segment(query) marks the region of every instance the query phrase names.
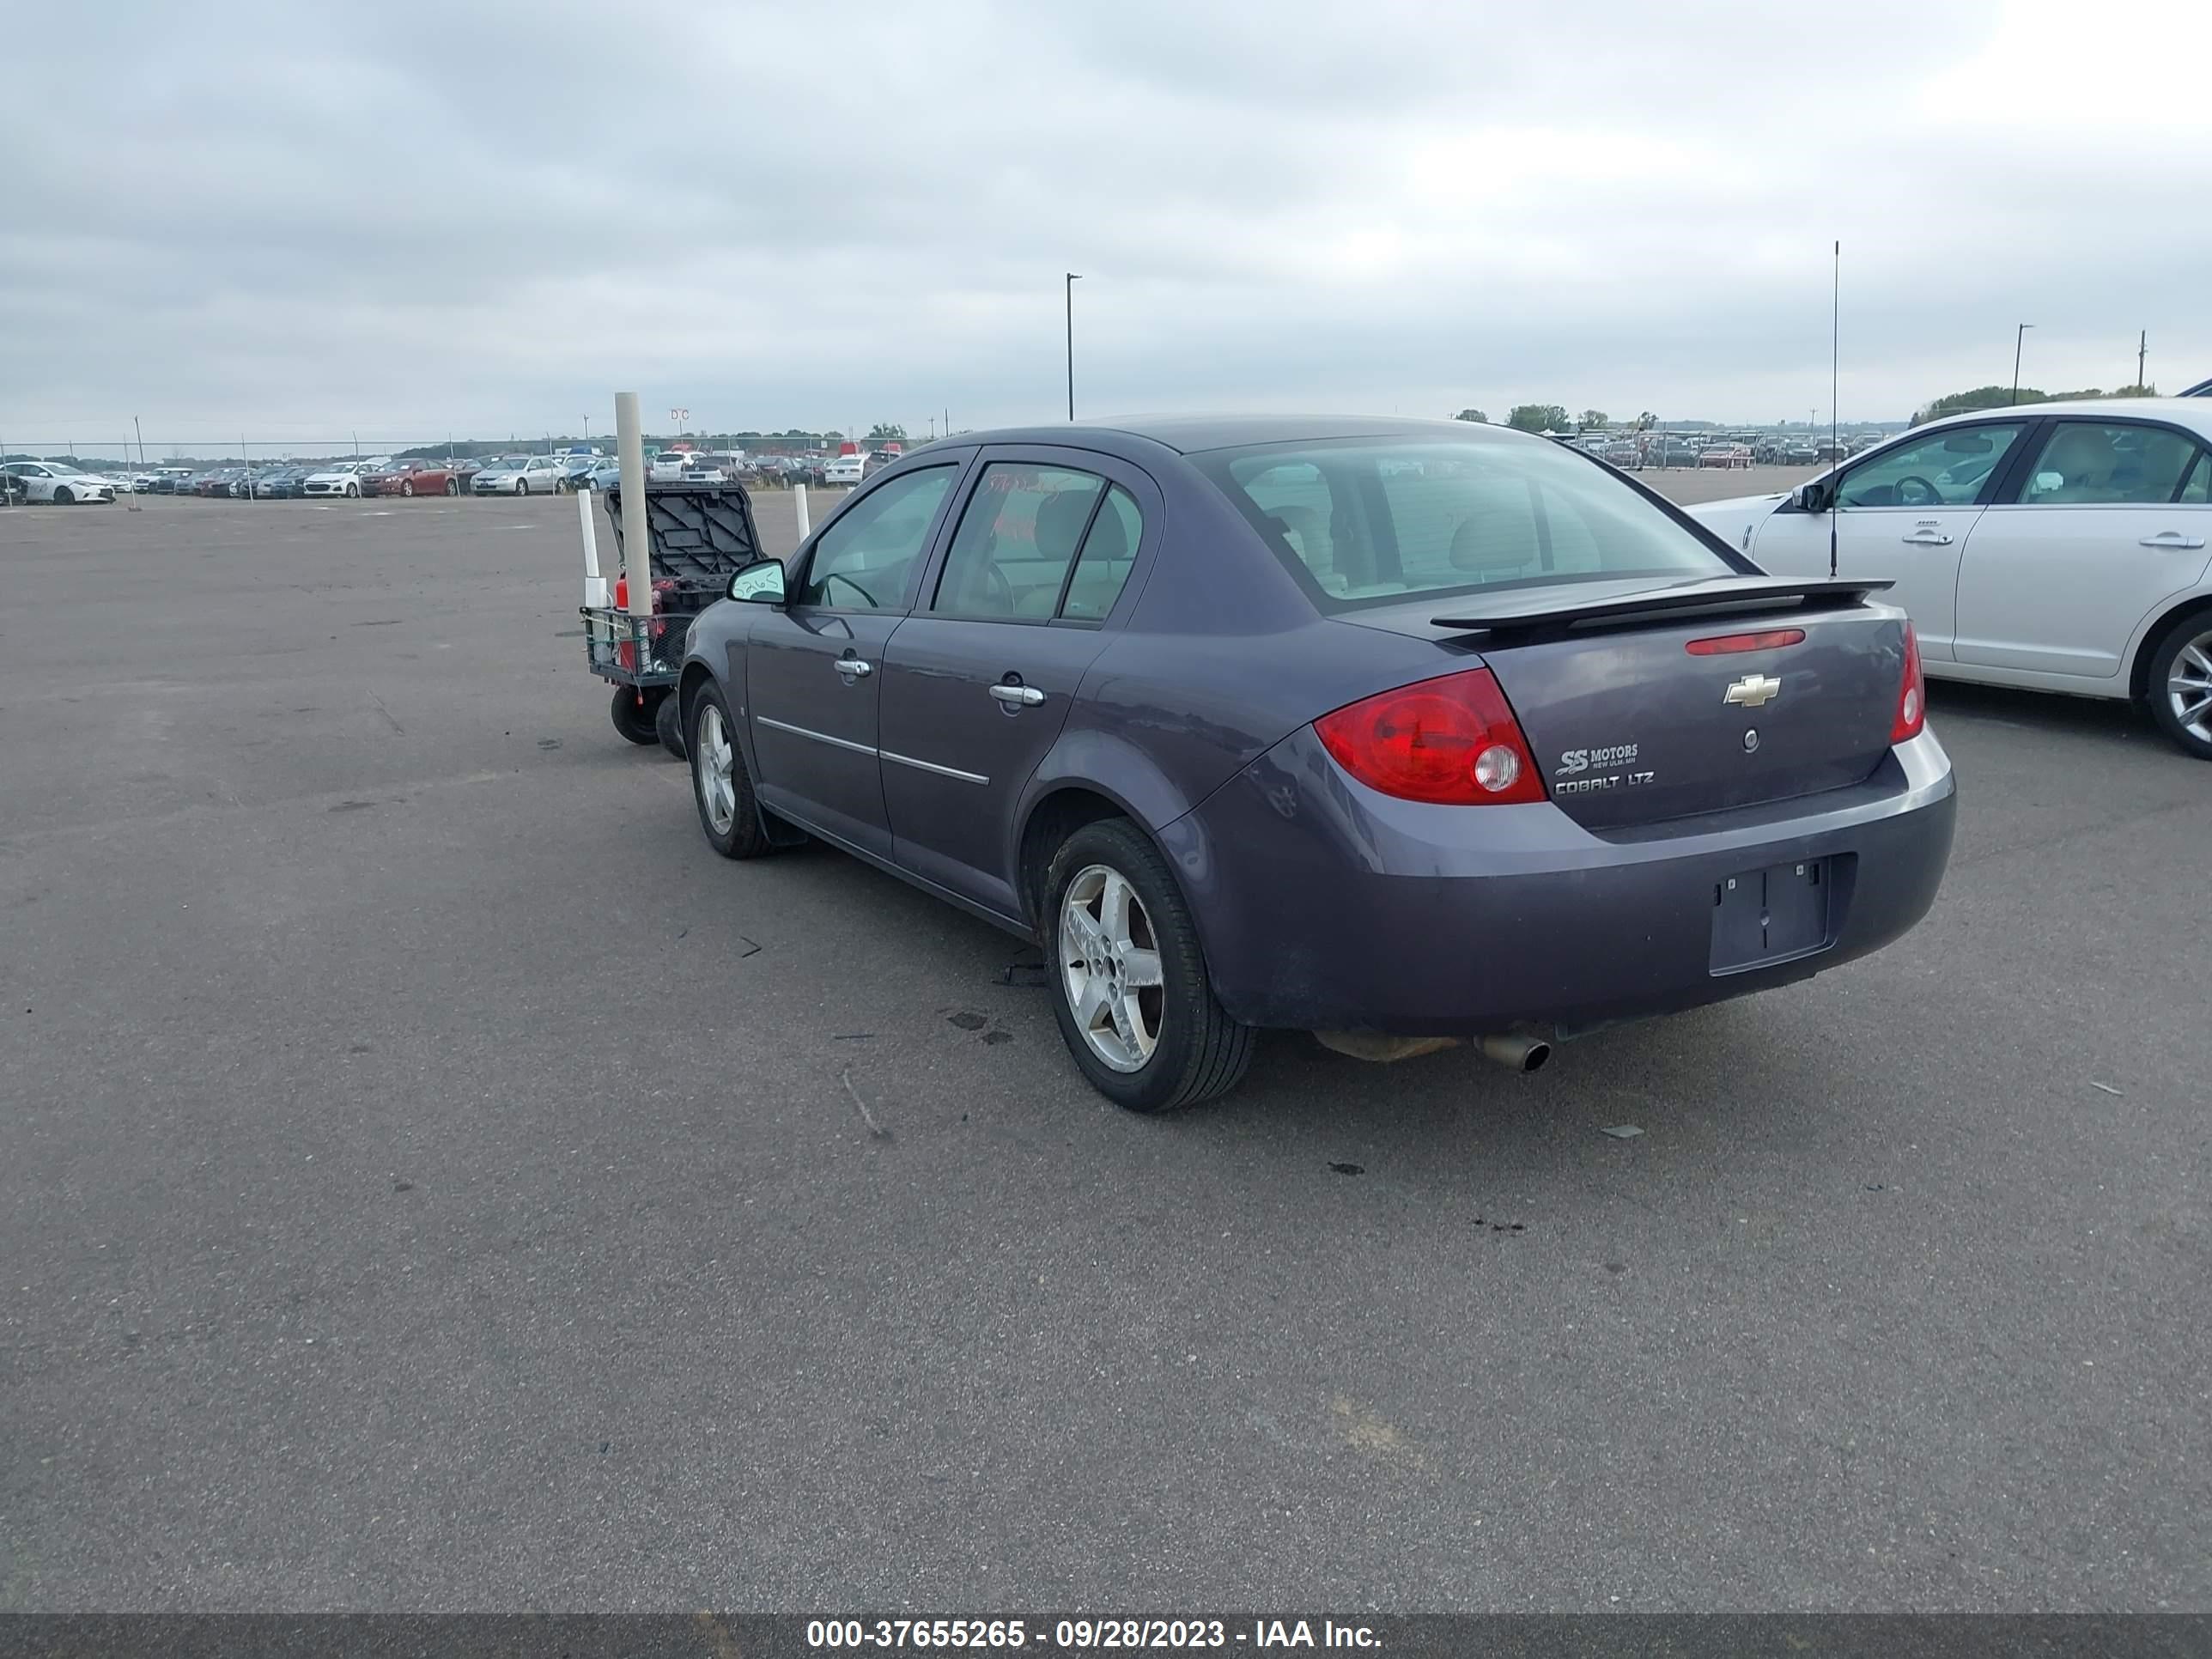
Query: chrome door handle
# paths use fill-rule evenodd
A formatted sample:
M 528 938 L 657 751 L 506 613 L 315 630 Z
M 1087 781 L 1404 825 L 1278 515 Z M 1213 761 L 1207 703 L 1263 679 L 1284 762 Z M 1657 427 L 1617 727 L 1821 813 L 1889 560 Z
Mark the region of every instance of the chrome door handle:
M 2204 544 L 2203 538 L 2185 536 L 2177 532 L 2168 531 L 2140 539 L 2138 544 L 2148 548 L 2185 550 L 2201 549 Z
M 1045 700 L 1045 694 L 1038 689 L 1024 685 L 1000 684 L 990 686 L 988 690 L 993 697 L 1010 708 L 1031 707 L 1042 704 Z
M 1948 535 L 1931 532 L 1920 532 L 1902 538 L 1902 541 L 1907 544 L 1937 546 L 1951 544 L 1953 538 Z
M 854 658 L 842 658 L 836 660 L 833 665 L 839 673 L 846 678 L 848 684 L 856 679 L 865 678 L 872 672 L 873 665 L 868 661 Z

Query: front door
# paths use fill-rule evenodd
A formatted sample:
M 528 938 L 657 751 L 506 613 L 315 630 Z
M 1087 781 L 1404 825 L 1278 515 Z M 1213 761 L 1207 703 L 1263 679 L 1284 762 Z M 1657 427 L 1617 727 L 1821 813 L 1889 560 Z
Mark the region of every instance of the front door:
M 2128 644 L 2138 627 L 2172 598 L 2199 584 L 2212 553 L 2212 458 L 2195 439 L 2172 428 L 2125 421 L 2060 419 L 2050 426 L 2033 463 L 1977 525 L 1959 580 L 1958 659 L 1961 662 L 2110 681 L 2122 673 Z
M 1024 787 L 1060 736 L 1085 673 L 1098 655 L 1144 544 L 1146 520 L 1159 522 L 1156 491 L 1140 471 L 1089 452 L 1026 447 L 987 451 L 935 580 L 887 649 L 880 749 L 895 858 L 915 873 L 1005 916 L 1020 916 L 1013 817 Z
M 788 604 L 756 621 L 746 651 L 746 697 L 760 798 L 766 805 L 860 851 L 888 859 L 891 846 L 877 754 L 884 648 L 904 616 L 961 465 L 950 462 L 885 478 L 836 514 L 795 561 Z
M 1838 576 L 1892 579 L 1895 585 L 1884 597 L 1905 609 L 1912 619 L 1924 659 L 1953 660 L 1959 575 L 1966 544 L 2007 469 L 2006 462 L 2027 422 L 2012 421 L 1950 428 L 1872 453 L 1843 470 L 1838 481 L 1834 529 Z M 1762 522 L 1748 553 L 1763 568 L 1778 575 L 1825 575 L 1829 569 L 1830 514 L 1799 512 L 1785 505 Z

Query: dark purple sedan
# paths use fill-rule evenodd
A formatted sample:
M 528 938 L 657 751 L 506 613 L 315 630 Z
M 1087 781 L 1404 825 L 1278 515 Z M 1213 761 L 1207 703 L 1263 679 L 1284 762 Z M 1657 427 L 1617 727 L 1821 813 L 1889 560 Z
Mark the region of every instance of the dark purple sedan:
M 817 836 L 1042 946 L 1062 1035 L 1089 1080 L 1124 1107 L 1155 1112 L 1218 1096 L 1238 1081 L 1260 1026 L 1315 1030 L 1340 1048 L 1383 1057 L 1454 1036 L 1530 1069 L 1562 1036 L 1804 980 L 1898 939 L 1934 902 L 1953 840 L 1950 763 L 1924 720 L 1918 651 L 1905 615 L 1870 597 L 1886 582 L 1770 579 L 1658 495 L 1596 461 L 1542 439 L 1459 422 L 1262 417 L 1164 419 L 971 434 L 916 451 L 853 494 L 790 560 L 748 566 L 694 629 L 678 692 L 702 827 L 718 852 L 748 858 Z

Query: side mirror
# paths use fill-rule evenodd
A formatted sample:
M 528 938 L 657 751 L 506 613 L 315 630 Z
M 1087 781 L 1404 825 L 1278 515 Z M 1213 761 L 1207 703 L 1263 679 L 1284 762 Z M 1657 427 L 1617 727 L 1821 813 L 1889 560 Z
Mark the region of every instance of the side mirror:
M 1810 514 L 1818 514 L 1826 511 L 1829 504 L 1829 492 L 1825 485 L 1818 482 L 1809 482 L 1800 485 L 1792 490 L 1789 498 L 1791 506 L 1797 510 Z
M 730 576 L 726 596 L 734 601 L 782 605 L 786 601 L 785 569 L 781 561 L 762 558 L 743 567 Z

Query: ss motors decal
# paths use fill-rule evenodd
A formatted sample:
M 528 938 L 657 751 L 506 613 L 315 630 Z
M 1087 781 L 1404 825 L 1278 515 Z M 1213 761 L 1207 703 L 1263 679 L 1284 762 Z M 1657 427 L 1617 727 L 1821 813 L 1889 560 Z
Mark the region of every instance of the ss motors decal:
M 1562 751 L 1554 770 L 1553 795 L 1591 793 L 1649 784 L 1656 780 L 1656 773 L 1647 770 L 1598 769 L 1630 769 L 1639 755 L 1636 742 L 1606 746 L 1571 749 Z

